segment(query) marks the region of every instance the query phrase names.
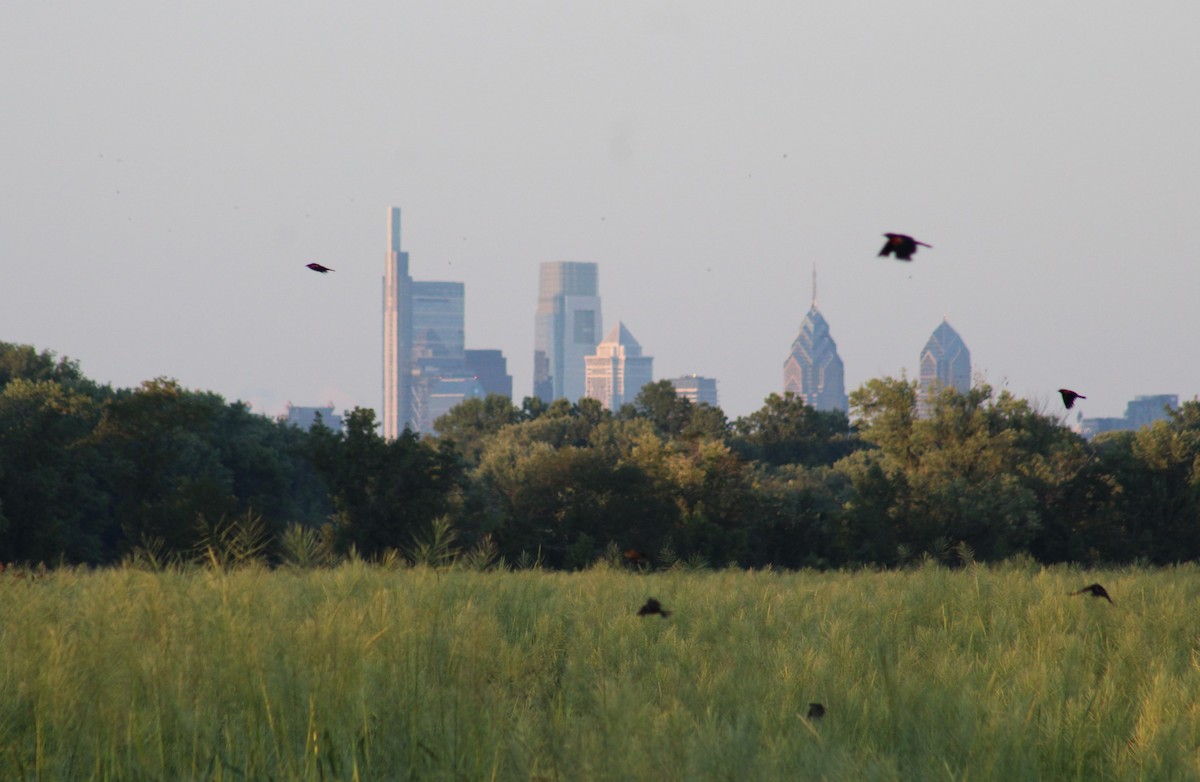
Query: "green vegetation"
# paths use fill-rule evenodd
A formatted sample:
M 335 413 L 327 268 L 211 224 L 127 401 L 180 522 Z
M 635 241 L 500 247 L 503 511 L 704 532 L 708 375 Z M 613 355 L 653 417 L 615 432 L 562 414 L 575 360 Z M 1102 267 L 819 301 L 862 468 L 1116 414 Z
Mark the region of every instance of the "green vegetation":
M 1044 569 L 1030 562 L 854 572 L 691 571 L 682 567 L 643 575 L 602 564 L 578 573 L 385 567 L 352 560 L 333 568 L 113 568 L 95 571 L 71 568 L 0 575 L 0 776 L 5 779 L 368 779 L 625 780 L 772 779 L 1150 780 L 1200 777 L 1200 644 L 1194 608 L 1200 598 L 1200 572 L 1194 566 L 1085 572 L 1066 566 Z M 1107 586 L 1116 603 L 1066 594 L 1096 580 Z M 669 619 L 634 615 L 648 595 L 674 611 Z M 824 719 L 805 719 L 810 701 L 826 705 Z
M 133 557 L 160 563 L 227 559 L 327 565 L 351 555 L 395 559 L 442 528 L 469 550 L 510 563 L 536 561 L 550 569 L 585 569 L 612 544 L 661 569 L 675 563 L 784 569 L 906 566 L 927 556 L 948 564 L 960 550 L 985 563 L 1026 555 L 1042 563 L 1170 564 L 1200 559 L 1200 401 L 1186 402 L 1164 422 L 1086 441 L 1025 401 L 981 384 L 962 395 L 948 389 L 918 417 L 916 383 L 892 378 L 872 379 L 851 395 L 851 416 L 813 410 L 797 397 L 770 395 L 760 410 L 730 423 L 720 409 L 681 400 L 666 380 L 644 386 L 634 402 L 612 413 L 593 400 L 524 401 L 520 409 L 503 397 L 467 400 L 436 422 L 437 436 L 381 438 L 373 410 L 350 410 L 344 431 L 303 431 L 249 412 L 245 405 L 159 378 L 132 389 L 103 388 L 85 378 L 74 363 L 31 348 L 0 343 L 0 562 L 114 564 Z

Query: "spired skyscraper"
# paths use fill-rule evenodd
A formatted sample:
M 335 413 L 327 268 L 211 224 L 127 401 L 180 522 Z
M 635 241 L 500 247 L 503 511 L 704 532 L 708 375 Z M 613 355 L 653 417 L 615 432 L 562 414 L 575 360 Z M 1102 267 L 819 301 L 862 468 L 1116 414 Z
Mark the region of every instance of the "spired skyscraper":
M 802 398 L 810 406 L 818 410 L 848 410 L 848 401 L 844 380 L 844 367 L 826 321 L 818 310 L 816 296 L 816 274 L 814 268 L 813 281 L 813 298 L 811 307 L 802 321 L 799 334 L 792 345 L 790 354 L 784 364 L 784 393 L 790 392 Z
M 585 358 L 592 354 L 599 341 L 602 327 L 600 298 L 598 292 L 598 267 L 596 263 L 580 262 L 543 262 L 540 267 L 538 307 L 536 313 L 533 391 L 535 396 L 548 403 L 562 397 L 574 402 L 584 396 L 586 379 Z
M 410 275 L 408 253 L 400 250 L 400 208 L 392 207 L 389 214 L 389 248 L 386 260 L 383 284 L 383 432 L 385 439 L 395 439 L 411 421 L 412 411 L 411 380 L 412 370 L 413 325 L 411 308 L 413 281 Z
M 928 414 L 930 401 L 940 389 L 953 388 L 962 394 L 970 390 L 971 382 L 970 353 L 960 336 L 944 318 L 942 323 L 935 329 L 921 353 L 919 382 L 918 413 L 922 415 Z

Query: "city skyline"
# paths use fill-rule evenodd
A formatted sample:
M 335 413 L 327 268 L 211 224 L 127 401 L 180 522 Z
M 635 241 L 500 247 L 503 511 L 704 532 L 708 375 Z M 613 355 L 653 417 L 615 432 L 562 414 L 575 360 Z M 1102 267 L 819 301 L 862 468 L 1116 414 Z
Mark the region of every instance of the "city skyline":
M 534 290 L 541 261 L 600 261 L 605 309 L 634 324 L 661 378 L 695 374 L 720 380 L 721 406 L 731 418 L 757 411 L 778 382 L 815 261 L 822 274 L 821 313 L 833 326 L 849 392 L 876 377 L 918 377 L 917 350 L 942 312 L 969 340 L 976 378 L 1058 414 L 1057 388 L 1076 388 L 1083 417 L 1120 416 L 1135 396 L 1169 394 L 1191 400 L 1200 390 L 1200 366 L 1177 357 L 1200 354 L 1193 292 L 1200 288 L 1192 225 L 1200 162 L 1193 152 L 1200 112 L 1191 96 L 1200 7 L 1177 4 L 1156 13 L 1106 0 L 1078 9 L 1060 5 L 1000 14 L 994 7 L 937 3 L 732 6 L 712 0 L 620 0 L 591 7 L 400 4 L 365 0 L 350 12 L 315 2 L 181 5 L 132 2 L 118 15 L 105 5 L 7 4 L 0 13 L 0 79 L 10 120 L 0 127 L 0 259 L 0 338 L 69 356 L 98 381 L 125 388 L 164 376 L 278 416 L 288 401 L 380 408 L 380 214 L 391 203 L 405 206 L 404 244 L 422 278 L 460 280 L 467 287 L 466 348 L 502 348 L 518 400 L 533 393 Z M 931 244 L 907 263 L 876 256 L 886 232 L 909 234 Z M 895 40 L 920 41 L 897 57 Z
M 413 280 L 409 271 L 409 254 L 401 250 L 401 207 L 392 206 L 388 212 L 388 248 L 383 279 L 382 433 L 387 439 L 394 439 L 406 428 L 422 434 L 433 433 L 435 421 L 463 400 L 486 396 L 485 384 L 492 390 L 511 389 L 511 377 L 503 377 L 507 362 L 500 350 L 466 350 L 465 342 L 466 285 L 462 282 Z

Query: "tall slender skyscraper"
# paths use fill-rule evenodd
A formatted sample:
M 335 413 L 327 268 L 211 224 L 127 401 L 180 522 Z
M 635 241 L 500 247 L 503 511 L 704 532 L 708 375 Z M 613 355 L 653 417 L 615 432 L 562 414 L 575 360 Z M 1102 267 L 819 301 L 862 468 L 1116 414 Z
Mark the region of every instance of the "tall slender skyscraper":
M 574 402 L 585 395 L 585 358 L 593 352 L 599 340 L 601 331 L 601 306 L 598 291 L 598 267 L 596 263 L 578 262 L 544 262 L 540 266 L 539 296 L 535 324 L 534 395 L 547 402 L 562 398 Z
M 941 389 L 953 388 L 962 394 L 970 390 L 971 382 L 970 353 L 960 336 L 944 318 L 942 323 L 935 329 L 920 355 L 920 364 L 918 412 L 921 416 L 929 413 L 931 400 Z
M 412 294 L 413 281 L 409 273 L 409 254 L 401 250 L 401 209 L 392 207 L 389 214 L 389 247 L 383 280 L 383 430 L 385 439 L 394 439 L 410 424 L 412 416 L 411 386 L 413 341 Z
M 814 268 L 813 277 L 813 297 L 811 307 L 800 325 L 800 333 L 793 342 L 790 353 L 784 364 L 784 391 L 793 393 L 802 398 L 810 406 L 818 410 L 848 410 L 848 401 L 844 383 L 844 367 L 826 321 L 818 310 L 816 296 L 816 273 Z

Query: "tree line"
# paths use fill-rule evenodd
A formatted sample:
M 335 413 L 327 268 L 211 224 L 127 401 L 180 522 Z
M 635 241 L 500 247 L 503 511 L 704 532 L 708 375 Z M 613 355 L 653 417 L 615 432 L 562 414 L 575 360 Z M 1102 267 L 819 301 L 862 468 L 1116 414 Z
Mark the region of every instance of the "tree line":
M 919 416 L 917 383 L 897 378 L 872 379 L 850 395 L 850 414 L 814 410 L 796 396 L 771 394 L 761 409 L 730 422 L 720 409 L 679 398 L 666 380 L 645 386 L 632 404 L 610 412 L 594 400 L 514 403 L 500 396 L 466 400 L 435 423 L 435 436 L 383 439 L 372 409 L 354 408 L 340 432 L 319 426 L 308 432 L 251 412 L 245 404 L 159 378 L 128 390 L 99 385 L 82 374 L 77 363 L 29 346 L 0 343 L 0 561 L 109 565 L 136 556 L 158 561 L 238 557 L 317 564 L 345 556 L 421 558 L 463 550 L 483 562 L 579 569 L 617 551 L 644 565 L 779 567 L 899 566 L 917 558 L 993 561 L 1024 554 L 1043 562 L 1164 564 L 1200 558 L 1200 402 L 1190 400 L 1151 427 L 1084 439 L 1026 401 L 981 383 L 964 394 L 948 388 Z

